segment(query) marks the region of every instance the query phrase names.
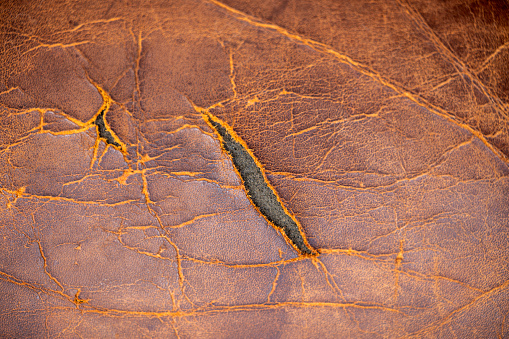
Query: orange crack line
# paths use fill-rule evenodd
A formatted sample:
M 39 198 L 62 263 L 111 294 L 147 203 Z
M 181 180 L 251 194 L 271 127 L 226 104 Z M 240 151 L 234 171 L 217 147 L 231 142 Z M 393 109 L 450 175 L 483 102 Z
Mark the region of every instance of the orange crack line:
M 97 137 L 95 142 L 93 155 L 91 160 L 90 169 L 96 161 L 100 140 L 105 140 L 100 137 L 98 127 L 95 123 L 98 116 L 104 111 L 103 122 L 104 120 L 105 129 L 110 132 L 115 141 L 121 146 L 119 147 L 107 143 L 103 155 L 104 155 L 109 146 L 113 147 L 121 151 L 124 156 L 124 160 L 126 160 L 126 146 L 118 137 L 109 124 L 106 118 L 106 115 L 113 101 L 106 91 L 102 88 L 86 74 L 88 81 L 94 86 L 101 96 L 103 100 L 103 103 L 99 109 L 88 121 L 84 122 L 62 112 L 57 113 L 63 116 L 68 120 L 77 125 L 80 128 L 69 130 L 56 132 L 44 130 L 44 114 L 49 111 L 55 111 L 51 109 L 42 109 L 38 108 L 27 110 L 27 112 L 38 111 L 41 116 L 40 125 L 32 130 L 40 129 L 38 133 L 46 133 L 57 136 L 58 135 L 70 135 L 85 132 L 91 128 L 95 128 Z
M 504 134 L 505 132 L 502 130 L 500 130 L 494 133 L 495 134 L 491 134 L 485 135 L 490 138 L 495 138 L 500 136 Z
M 96 205 L 103 206 L 117 206 L 131 203 L 135 202 L 139 202 L 139 200 L 127 200 L 115 203 L 103 203 L 95 201 L 80 201 L 72 198 L 49 196 L 41 196 L 32 194 L 22 193 L 21 194 L 20 198 L 29 199 L 37 199 L 41 200 L 46 199 L 52 201 L 61 201 L 70 202 L 78 204 Z
M 225 104 L 230 102 L 235 101 L 247 100 L 246 106 L 243 108 L 246 108 L 258 102 L 268 103 L 273 101 L 277 101 L 281 96 L 294 93 L 292 92 L 289 92 L 284 89 L 279 91 L 279 93 L 273 94 L 275 92 L 279 89 L 271 89 L 273 90 L 264 89 L 253 93 L 249 93 L 235 100 L 231 98 L 226 99 L 207 108 L 207 110 L 212 109 L 219 106 L 221 107 Z M 264 95 L 269 96 L 265 99 L 261 100 L 258 96 L 262 96 L 260 95 Z
M 115 89 L 120 81 L 121 81 L 132 68 L 132 67 L 127 66 L 124 70 L 116 79 L 113 83 L 110 88 L 113 89 Z M 125 106 L 123 105 L 121 105 L 124 110 L 125 108 Z M 118 104 L 117 101 L 116 103 Z
M 172 229 L 181 228 L 189 225 L 201 219 L 211 217 L 220 215 L 222 213 L 211 213 L 209 214 L 204 214 L 196 216 L 193 218 L 189 220 L 184 222 L 177 225 L 171 225 L 165 226 Z
M 5 91 L 1 92 L 0 91 L 0 95 L 2 95 L 10 93 L 12 91 L 17 90 L 15 89 L 20 89 L 19 86 L 14 86 L 16 87 L 11 87 Z
M 347 171 L 346 173 L 355 173 L 373 175 L 381 177 L 393 177 L 395 181 L 384 185 L 362 187 L 348 186 L 339 184 L 334 180 L 326 180 L 307 177 L 303 177 L 307 173 L 297 174 L 285 172 L 276 172 L 268 171 L 266 172 L 272 175 L 285 177 L 289 180 L 300 181 L 306 181 L 329 185 L 349 191 L 377 191 L 388 192 L 384 190 L 404 182 L 413 181 L 425 176 L 431 176 L 439 178 L 444 177 L 448 177 L 462 183 L 479 181 L 475 179 L 469 180 L 460 180 L 453 176 L 449 175 L 442 175 L 432 174 L 432 167 L 431 170 L 409 177 L 397 178 L 397 175 L 387 174 L 387 175 L 370 172 Z M 459 147 L 465 146 L 469 142 L 467 141 L 459 145 L 455 145 Z M 442 156 L 450 152 L 453 149 L 450 149 L 445 151 Z M 441 165 L 437 162 L 429 166 L 436 166 Z M 504 177 L 502 177 L 493 180 L 497 180 Z M 377 237 L 383 237 L 386 235 Z
M 321 184 L 330 185 L 347 190 L 356 190 L 363 191 L 376 189 L 381 186 L 373 187 L 359 187 L 349 186 L 337 184 L 337 182 L 333 180 L 325 180 L 313 178 L 306 177 L 302 177 L 301 174 L 296 174 L 284 172 L 279 172 L 267 171 L 270 175 L 286 177 L 288 180 L 303 181 L 307 181 Z
M 0 151 L 0 153 L 4 153 L 8 152 L 11 148 L 15 147 L 23 143 L 24 140 L 31 138 L 34 131 L 39 131 L 36 133 L 49 133 L 49 131 L 44 131 L 44 121 L 43 117 L 46 112 L 51 110 L 45 110 L 38 108 L 28 110 L 18 113 L 14 114 L 10 113 L 7 117 L 28 114 L 26 113 L 38 112 L 40 116 L 40 120 L 39 125 L 23 133 L 24 135 L 14 140 L 17 140 L 10 143 L 4 148 Z
M 277 286 L 277 283 L 280 276 L 280 270 L 278 266 L 275 266 L 275 267 L 277 271 L 276 276 L 273 281 L 271 290 L 268 295 L 267 298 L 267 303 L 269 303 L 271 302 L 270 299 L 273 293 L 274 293 Z
M 222 184 L 219 182 L 218 181 L 206 178 L 198 178 L 194 179 L 195 178 L 188 180 L 181 180 L 185 182 L 203 181 L 214 184 L 218 185 L 219 187 L 223 189 L 227 189 L 236 190 L 243 189 L 243 186 L 241 185 L 236 186 L 230 185 L 226 185 Z
M 53 281 L 64 291 L 64 287 L 63 286 L 48 270 L 47 259 L 44 253 L 41 243 L 39 239 L 35 240 L 35 241 L 38 245 L 39 251 L 41 256 L 43 260 L 43 263 L 44 271 L 49 278 Z
M 165 148 L 161 154 L 157 156 L 153 157 L 152 157 L 147 154 L 142 155 L 140 160 L 139 161 L 140 163 L 144 163 L 150 161 L 156 160 L 161 157 L 165 155 L 167 153 L 175 149 L 177 149 L 181 147 L 179 144 L 166 148 Z
M 109 95 L 99 84 L 94 81 L 86 74 L 88 81 L 94 86 L 101 96 L 103 100 L 103 103 L 99 109 L 85 124 L 90 127 L 95 127 L 96 131 L 96 141 L 94 145 L 94 150 L 90 165 L 91 170 L 93 166 L 97 159 L 97 154 L 99 146 L 100 140 L 102 140 L 105 142 L 106 146 L 101 157 L 106 153 L 107 149 L 111 146 L 120 151 L 123 155 L 125 163 L 128 163 L 127 157 L 126 144 L 124 144 L 112 129 L 108 122 L 106 118 L 107 113 L 109 110 L 113 101 Z M 120 147 L 107 143 L 104 138 L 100 138 L 99 127 L 95 124 L 96 118 L 104 111 L 103 117 L 103 121 L 105 126 L 106 131 L 110 133 L 116 143 L 117 142 L 120 146 Z
M 388 260 L 393 258 L 387 258 L 387 260 L 376 258 L 383 257 L 390 257 L 396 255 L 396 258 L 393 260 L 400 266 L 398 273 L 403 274 L 412 278 L 416 279 L 427 280 L 438 279 L 443 280 L 457 284 L 474 291 L 482 293 L 484 292 L 483 290 L 473 287 L 461 281 L 442 276 L 429 276 L 416 271 L 410 270 L 401 270 L 402 261 L 403 257 L 402 249 L 400 246 L 400 252 L 396 253 L 382 254 L 377 255 L 371 254 L 365 251 L 359 251 L 350 249 L 346 250 L 342 249 L 323 249 L 319 248 L 318 251 L 322 254 L 336 254 L 340 253 L 351 256 L 352 255 L 362 259 L 367 260 L 374 261 L 383 264 L 389 263 Z M 396 231 L 401 231 L 401 229 L 398 229 L 390 233 L 394 233 Z M 434 218 L 431 217 L 427 219 Z M 400 244 L 401 247 L 401 241 Z
M 7 200 L 6 207 L 9 209 L 16 203 L 17 199 L 21 197 L 24 194 L 26 187 L 22 186 L 24 187 L 20 187 L 16 190 L 15 191 L 6 189 L 4 188 L 0 188 L 0 190 L 4 196 L 6 195 L 5 193 L 12 195 L 14 195 L 14 198 L 12 202 L 9 197 Z
M 123 174 L 119 177 L 111 180 L 117 181 L 121 184 L 126 185 L 126 181 L 131 175 L 138 174 L 146 174 L 151 175 L 158 174 L 162 176 L 175 178 L 181 176 L 192 176 L 202 174 L 202 172 L 187 172 L 183 171 L 179 172 L 171 172 L 169 173 L 156 171 L 158 167 L 153 167 L 151 168 L 145 168 L 141 170 L 134 170 L 130 168 L 125 170 L 123 170 Z M 206 178 L 193 178 L 189 180 L 185 180 L 177 179 L 183 181 L 192 181 L 190 182 L 199 181 L 203 181 L 214 184 L 226 189 L 239 189 L 240 186 L 236 186 L 226 185 L 222 184 L 218 181 Z M 143 163 L 151 160 L 159 157 L 155 157 L 147 159 L 145 155 L 140 162 Z
M 70 337 L 65 334 L 69 333 L 74 334 L 74 337 L 83 338 L 77 331 L 77 328 L 82 325 L 83 322 L 85 321 L 83 317 L 79 317 L 78 319 L 74 318 L 74 319 L 69 321 L 67 327 L 63 329 L 56 334 L 53 335 L 54 338 L 61 338 Z M 49 327 L 46 323 L 47 333 L 50 333 Z M 48 321 L 48 319 L 45 320 Z
M 95 163 L 96 163 L 98 154 L 97 155 L 100 143 L 100 140 L 98 132 L 97 135 L 93 148 L 93 152 L 90 163 L 89 169 L 92 170 Z
M 450 83 L 456 79 L 457 77 L 457 75 L 453 75 L 446 78 L 446 80 L 445 80 L 431 88 L 430 92 L 433 92 Z
M 153 225 L 148 225 L 146 226 L 126 226 L 125 229 L 128 230 L 141 230 L 154 229 L 158 229 L 158 227 Z
M 394 308 L 372 305 L 360 305 L 357 303 L 342 303 L 320 302 L 282 302 L 271 304 L 254 304 L 246 305 L 224 306 L 215 306 L 211 309 L 206 310 L 202 309 L 197 309 L 189 311 L 163 311 L 159 312 L 139 311 L 133 311 L 113 309 L 94 308 L 87 305 L 83 309 L 82 313 L 93 313 L 113 317 L 127 317 L 125 316 L 158 318 L 165 317 L 187 317 L 211 314 L 235 312 L 250 311 L 267 310 L 282 309 L 291 307 L 300 308 L 312 307 L 331 308 L 339 308 L 344 309 L 349 308 L 365 310 L 381 310 L 387 312 L 395 313 L 406 316 L 404 312 Z
M 39 134 L 50 134 L 54 136 L 65 135 L 69 135 L 76 134 L 80 133 L 85 132 L 91 128 L 93 126 L 85 126 L 78 129 L 67 130 L 59 131 L 55 132 L 55 131 L 44 130 L 43 127 L 43 126 L 47 124 L 43 123 L 41 127 L 36 128 L 40 130 Z
M 110 144 L 106 144 L 107 147 L 110 146 L 114 147 L 120 151 L 121 151 L 125 158 L 126 152 L 126 146 L 120 139 L 112 129 L 107 121 L 106 116 L 113 102 L 112 98 L 109 95 L 99 84 L 94 81 L 86 74 L 88 81 L 94 86 L 101 96 L 103 100 L 103 103 L 99 109 L 96 113 L 86 124 L 89 125 L 95 125 L 95 121 L 100 114 L 104 111 L 103 119 L 105 126 L 106 130 L 111 133 L 112 136 L 117 143 L 121 145 L 120 147 L 115 146 Z M 99 133 L 98 126 L 95 126 L 98 140 L 100 138 Z
M 448 156 L 455 151 L 465 146 L 472 144 L 474 140 L 473 136 L 466 140 L 459 143 L 455 145 L 450 146 L 446 149 L 443 152 L 434 163 L 428 165 L 427 171 L 421 173 L 415 177 L 413 179 L 430 174 L 433 169 L 439 168 L 442 164 L 448 160 Z M 400 181 L 399 179 L 397 182 Z
M 247 14 L 235 9 L 216 0 L 208 0 L 212 3 L 234 14 L 237 19 L 244 21 L 256 27 L 260 27 L 273 30 L 292 40 L 305 45 L 320 53 L 329 55 L 334 57 L 339 61 L 352 67 L 359 72 L 371 78 L 386 87 L 391 89 L 402 96 L 407 98 L 418 105 L 427 109 L 457 126 L 468 131 L 477 137 L 498 157 L 505 163 L 509 163 L 509 158 L 490 143 L 486 139 L 482 133 L 475 130 L 467 124 L 463 123 L 443 109 L 432 104 L 424 99 L 413 94 L 396 84 L 392 83 L 377 72 L 366 66 L 334 50 L 332 47 L 320 42 L 291 33 L 287 30 L 275 24 L 262 23 L 255 18 Z
M 393 297 L 395 303 L 396 302 L 399 294 L 400 285 L 399 284 L 399 280 L 403 258 L 404 248 L 404 239 L 400 239 L 399 251 L 394 261 L 395 266 L 394 271 L 394 277 L 395 285 Z
M 191 176 L 195 175 L 202 174 L 202 172 L 187 172 L 183 171 L 179 172 L 171 172 L 169 173 L 156 171 L 158 167 L 154 167 L 150 168 L 145 168 L 141 170 L 134 170 L 130 168 L 123 171 L 123 175 L 115 179 L 110 179 L 117 181 L 125 186 L 127 180 L 131 175 L 138 174 L 146 174 L 151 175 L 158 174 L 162 176 L 169 177 L 173 178 L 181 176 Z M 225 185 L 215 180 L 210 179 L 206 178 L 193 178 L 189 180 L 176 179 L 186 182 L 205 181 L 205 182 L 214 184 L 224 189 L 228 189 L 237 190 L 242 186 Z M 159 157 L 154 157 L 147 160 L 144 155 L 143 158 L 140 162 L 150 161 Z
M 196 125 L 187 124 L 187 123 L 183 125 L 174 130 L 170 131 L 166 131 L 165 133 L 170 135 L 181 131 L 181 130 L 188 129 L 197 129 L 201 131 L 202 131 L 200 126 Z
M 66 182 L 63 184 L 62 185 L 63 187 L 76 184 L 80 184 L 84 181 L 88 179 L 99 177 L 97 178 L 101 179 L 101 174 L 99 173 L 92 173 L 94 174 L 89 174 L 85 175 L 81 178 L 77 180 Z
M 256 103 L 261 101 L 259 99 L 256 94 L 252 99 L 249 99 L 245 107 L 248 107 L 255 104 Z
M 81 45 L 90 43 L 90 41 L 86 40 L 84 41 L 66 44 L 61 43 L 49 44 L 42 43 L 38 43 L 38 46 L 31 48 L 23 53 L 23 55 L 27 54 L 35 50 L 42 48 L 46 48 L 50 49 L 58 47 L 65 48 L 73 47 Z
M 170 238 L 166 231 L 164 229 L 162 225 L 162 221 L 161 221 L 159 216 L 154 212 L 154 213 L 156 217 L 161 228 L 165 234 L 164 238 L 174 249 L 176 253 L 177 269 L 178 270 L 179 282 L 180 288 L 181 286 L 182 295 L 185 296 L 184 286 L 184 282 L 185 278 L 183 273 L 182 264 L 182 256 L 178 247 Z
M 313 259 L 309 257 L 301 256 L 295 258 L 266 263 L 254 264 L 231 264 L 221 261 L 217 259 L 209 261 L 204 260 L 195 258 L 185 255 L 183 255 L 182 258 L 191 262 L 207 265 L 215 265 L 222 266 L 230 268 L 254 268 L 271 267 L 275 267 L 299 261 Z
M 13 284 L 31 289 L 32 290 L 47 293 L 45 294 L 50 294 L 55 295 L 65 300 L 71 301 L 71 303 L 73 299 L 69 296 L 65 294 L 61 291 L 59 291 L 47 288 L 42 286 L 38 286 L 35 284 L 25 282 L 11 275 L 4 272 L 0 271 L 0 279 Z
M 451 212 L 440 212 L 429 217 L 425 219 L 419 220 L 415 220 L 412 218 L 405 222 L 401 227 L 393 229 L 393 230 L 385 234 L 381 235 L 375 237 L 370 240 L 368 245 L 370 245 L 374 242 L 382 238 L 388 237 L 400 231 L 404 230 L 408 228 L 410 224 L 414 223 L 417 224 L 410 229 L 425 227 L 430 224 L 435 224 L 438 220 L 446 219 L 451 216 Z M 412 252 L 420 249 L 414 249 L 412 250 L 408 250 L 407 253 Z
M 279 97 L 283 96 L 284 95 L 292 95 L 297 97 L 300 99 L 306 99 L 319 100 L 327 102 L 330 102 L 338 104 L 344 103 L 344 99 L 337 99 L 331 96 L 325 97 L 327 96 L 319 95 L 309 95 L 298 93 L 284 89 L 282 89 L 277 95 L 272 98 L 269 98 L 265 100 L 263 100 L 263 102 L 267 102 L 279 99 Z M 365 114 L 368 116 L 374 115 L 375 116 L 379 116 L 376 114 Z M 350 118 L 354 118 L 358 115 L 354 115 Z M 293 104 L 296 100 L 294 101 L 288 102 Z M 349 121 L 351 119 L 344 119 L 345 121 Z M 265 93 L 269 91 L 263 91 Z M 325 122 L 320 122 L 323 123 Z
M 460 72 L 467 75 L 470 79 L 482 92 L 486 97 L 494 100 L 490 100 L 497 106 L 498 110 L 504 114 L 506 119 L 508 118 L 507 114 L 500 99 L 495 95 L 479 80 L 477 76 L 470 72 L 469 68 L 448 48 L 445 45 L 426 21 L 419 12 L 414 9 L 409 3 L 403 0 L 396 0 L 403 7 L 405 11 L 421 30 L 425 32 L 438 50 L 442 52 L 441 56 L 445 55 L 451 64 L 455 66 L 459 65 L 461 70 L 456 67 L 455 68 Z M 497 49 L 496 53 L 501 47 L 503 48 L 507 43 Z M 492 54 L 488 59 L 489 59 L 494 55 Z
M 206 109 L 197 106 L 190 101 L 197 112 L 202 112 L 204 120 L 215 133 L 220 142 L 221 149 L 231 160 L 231 158 L 223 147 L 223 140 L 221 135 L 216 130 L 213 125 L 209 123 L 207 117 L 213 120 L 225 128 L 235 141 L 241 144 L 252 158 L 263 175 L 264 181 L 268 188 L 271 189 L 277 200 L 281 205 L 285 213 L 294 221 L 298 228 L 304 243 L 312 252 L 311 257 L 318 254 L 308 242 L 301 224 L 295 217 L 286 207 L 279 196 L 277 192 L 268 180 L 264 168 L 247 145 L 235 132 L 227 123 L 219 119 L 213 115 Z M 275 225 L 262 214 L 258 208 L 253 202 L 245 189 L 244 182 L 240 174 L 234 165 L 233 167 L 236 173 L 242 182 L 247 197 L 254 208 L 266 221 L 270 225 L 281 234 L 288 244 L 292 246 L 300 255 L 307 255 L 300 252 L 296 245 L 288 238 L 283 229 Z
M 76 297 L 79 296 L 79 291 L 74 299 L 69 296 L 63 292 L 64 288 L 59 281 L 50 274 L 47 269 L 47 261 L 40 243 L 40 240 L 35 240 L 38 244 L 41 255 L 44 261 L 44 270 L 47 276 L 57 284 L 63 291 L 59 291 L 37 286 L 36 285 L 24 282 L 17 278 L 4 272 L 0 271 L 0 279 L 15 284 L 19 286 L 26 287 L 33 290 L 55 295 L 56 295 L 65 300 L 67 300 L 73 303 L 77 306 L 83 302 L 87 302 L 86 300 L 80 299 Z
M 138 247 L 130 246 L 125 244 L 121 238 L 124 233 L 120 231 L 118 232 L 112 232 L 117 235 L 118 239 L 118 240 L 123 247 L 136 253 L 157 259 L 159 259 L 173 261 L 173 259 L 168 257 L 164 257 L 160 255 L 161 251 L 155 254 L 154 253 L 142 250 Z M 162 238 L 166 239 L 166 237 L 164 236 L 156 236 L 150 238 Z M 143 239 L 148 241 L 148 238 Z
M 328 126 L 338 124 L 343 124 L 347 122 L 353 122 L 357 123 L 362 121 L 368 118 L 379 117 L 379 113 L 381 109 L 374 113 L 366 114 L 368 113 L 362 113 L 354 114 L 350 116 L 343 118 L 332 120 L 328 118 L 320 122 L 315 125 L 305 129 L 286 135 L 282 138 L 283 140 L 290 137 L 295 137 L 320 128 L 324 125 Z M 338 132 L 327 133 L 333 135 Z
M 290 177 L 292 179 L 303 181 L 307 180 L 326 184 L 334 184 L 337 182 L 334 180 L 326 180 L 313 178 L 301 177 L 306 174 L 295 174 L 290 172 L 272 171 L 267 172 L 273 175 L 278 175 Z M 379 177 L 394 177 L 394 174 L 386 174 L 374 172 L 348 170 L 350 171 L 344 171 L 345 174 L 352 174 L 371 175 L 375 175 Z M 343 187 L 355 189 L 362 189 L 364 190 L 368 188 L 359 188 L 347 186 L 343 186 Z
M 338 292 L 340 297 L 343 301 L 347 301 L 346 300 L 341 289 L 337 285 L 333 276 L 328 270 L 324 263 L 318 258 L 313 258 L 312 262 L 316 269 L 320 272 L 320 270 L 323 271 L 326 283 L 330 287 L 332 291 L 337 292 Z
M 138 34 L 138 37 L 135 37 L 134 32 L 130 29 L 129 29 L 134 40 L 135 40 L 137 48 L 136 54 L 135 65 L 134 73 L 135 77 L 135 92 L 133 92 L 133 102 L 138 102 L 136 101 L 141 100 L 140 79 L 139 80 L 140 63 L 142 56 L 142 31 L 140 30 Z M 137 100 L 135 100 L 135 94 L 136 92 L 138 96 Z
M 322 254 L 341 254 L 349 256 L 354 256 L 365 260 L 376 261 L 382 263 L 389 263 L 389 260 L 393 261 L 390 257 L 395 255 L 395 253 L 382 254 L 374 255 L 376 254 L 371 254 L 366 251 L 359 251 L 351 249 L 352 248 L 346 249 L 327 249 L 319 248 L 318 251 Z
M 231 189 L 233 190 L 242 189 L 242 185 L 226 185 L 219 182 L 219 181 L 203 177 L 199 178 L 194 178 L 187 180 L 179 178 L 177 177 L 186 176 L 192 176 L 187 174 L 182 173 L 197 173 L 194 175 L 202 174 L 206 174 L 199 172 L 169 172 L 169 173 L 157 171 L 157 167 L 153 168 L 147 168 L 146 171 L 154 171 L 149 174 L 158 174 L 162 176 L 169 177 L 185 182 L 189 182 L 204 181 L 208 183 L 214 184 L 224 189 Z
M 104 156 L 106 156 L 108 150 L 108 146 L 112 146 L 115 147 L 113 145 L 107 144 L 106 145 L 106 146 L 101 154 L 96 160 L 98 166 L 100 169 L 100 166 L 103 160 Z M 91 168 L 90 168 L 91 170 L 93 169 Z
M 188 118 L 189 117 L 182 115 L 178 115 L 180 116 L 172 116 L 167 118 L 163 117 L 153 118 L 146 119 L 142 122 L 145 124 L 155 122 L 174 122 L 177 120 L 183 120 Z M 201 120 L 201 115 L 199 114 L 192 114 L 200 118 Z
M 295 137 L 301 135 L 319 128 L 317 125 L 314 125 L 314 126 L 301 130 L 297 132 L 285 135 L 286 136 L 282 139 L 289 137 Z
M 444 326 L 454 320 L 454 318 L 460 317 L 463 312 L 467 311 L 473 307 L 479 302 L 487 300 L 492 294 L 499 292 L 509 287 L 509 279 L 502 284 L 482 294 L 475 298 L 469 303 L 449 313 L 446 317 L 441 319 L 439 322 L 429 326 L 417 332 L 412 333 L 411 337 L 416 337 L 420 338 L 425 337 L 425 334 L 428 334 L 434 330 Z
M 75 304 L 77 308 L 78 308 L 80 304 L 87 303 L 92 299 L 83 299 L 79 297 L 80 293 L 81 293 L 81 289 L 79 287 L 74 297 L 73 301 Z
M 22 109 L 17 109 L 9 107 L 6 107 L 6 111 L 10 111 L 6 117 L 25 115 L 30 113 L 37 112 L 41 114 L 43 114 L 47 112 L 57 112 L 61 113 L 59 109 L 55 108 L 38 108 L 38 107 Z
M 442 280 L 460 285 L 465 288 L 481 293 L 486 293 L 483 290 L 469 285 L 464 282 L 443 276 L 435 275 L 426 275 L 422 273 L 416 271 L 410 270 L 403 270 L 399 273 L 415 279 L 428 280 L 435 280 L 437 279 Z
M 354 255 L 356 257 L 360 258 L 364 260 L 370 261 L 376 266 L 382 269 L 386 270 L 393 271 L 393 269 L 388 267 L 393 267 L 395 259 L 389 258 L 386 260 L 364 257 L 360 255 Z M 378 256 L 394 256 L 398 257 L 396 253 L 393 254 L 381 255 Z M 347 253 L 347 255 L 353 255 L 351 254 Z
M 38 134 L 50 134 L 55 136 L 60 135 L 69 135 L 81 133 L 86 131 L 93 127 L 93 121 L 86 122 L 84 123 L 78 119 L 75 118 L 63 112 L 58 109 L 44 109 L 37 108 L 29 110 L 30 112 L 35 111 L 39 112 L 40 116 L 40 121 L 38 126 L 29 131 L 30 132 L 38 130 Z M 66 119 L 79 127 L 78 129 L 74 129 L 55 132 L 53 131 L 45 130 L 43 126 L 48 125 L 44 121 L 44 115 L 49 112 L 51 112 L 64 117 Z
M 481 67 L 478 71 L 477 69 L 477 73 L 479 73 L 483 72 L 485 68 L 487 68 L 490 62 L 500 53 L 505 49 L 508 49 L 509 47 L 509 42 L 505 42 L 505 43 L 497 48 L 491 55 L 487 57 L 481 66 Z
M 322 156 L 319 158 L 321 158 L 320 162 L 316 167 L 317 172 L 320 173 L 322 170 L 324 166 L 324 165 L 328 159 L 329 155 L 334 151 L 337 151 L 337 146 L 335 143 L 331 144 L 330 144 L 327 142 L 329 148 L 326 153 Z M 295 143 L 295 138 L 294 141 Z
M 160 229 L 163 233 L 162 237 L 174 248 L 176 255 L 177 267 L 179 279 L 179 283 L 183 296 L 185 296 L 184 281 L 185 280 L 182 268 L 182 255 L 180 254 L 180 250 L 176 244 L 170 239 L 169 235 L 165 229 L 161 220 L 157 212 L 153 210 L 149 205 L 154 203 L 151 201 L 150 196 L 148 189 L 148 186 L 145 173 L 142 170 L 141 177 L 142 175 L 143 185 L 142 192 L 145 196 L 146 200 L 146 205 L 149 212 L 152 215 L 157 219 Z
M 229 56 L 230 72 L 229 76 L 232 87 L 232 90 L 234 94 L 233 99 L 234 101 L 236 97 L 237 98 L 236 84 L 235 81 L 235 72 L 233 58 L 233 53 L 231 49 L 229 51 Z
M 202 175 L 206 173 L 204 172 L 198 172 L 182 171 L 179 171 L 175 172 L 169 172 L 173 175 L 178 176 L 187 176 L 194 177 L 198 175 Z
M 87 22 L 80 24 L 73 28 L 69 30 L 67 30 L 56 32 L 56 34 L 61 34 L 65 33 L 72 32 L 79 30 L 82 28 L 87 25 L 92 25 L 104 23 L 108 23 L 118 21 L 125 21 L 125 19 L 121 18 L 111 18 L 109 19 L 105 19 L 95 20 Z

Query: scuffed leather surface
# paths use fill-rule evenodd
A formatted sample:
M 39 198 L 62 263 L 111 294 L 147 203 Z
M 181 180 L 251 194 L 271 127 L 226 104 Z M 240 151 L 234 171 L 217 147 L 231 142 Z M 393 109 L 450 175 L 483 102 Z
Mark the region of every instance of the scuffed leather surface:
M 227 1 L 67 2 L 3 2 L 0 8 L 1 57 L 0 120 L 0 335 L 4 337 L 185 337 L 261 337 L 430 338 L 507 337 L 509 304 L 509 137 L 508 128 L 509 72 L 509 13 L 507 1 L 426 1 L 342 2 L 334 1 Z M 228 123 L 253 151 L 285 204 L 299 219 L 310 243 L 321 253 L 316 259 L 300 257 L 252 206 L 229 159 L 195 107 L 205 108 Z M 97 140 L 96 128 L 85 125 L 104 104 L 98 86 L 113 100 L 105 119 L 126 147 L 124 152 Z

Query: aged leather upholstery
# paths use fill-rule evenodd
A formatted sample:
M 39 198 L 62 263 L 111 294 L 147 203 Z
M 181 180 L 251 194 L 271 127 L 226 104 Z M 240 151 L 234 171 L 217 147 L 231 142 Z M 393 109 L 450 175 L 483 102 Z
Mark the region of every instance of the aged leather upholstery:
M 312 1 L 183 1 L 53 1 L 3 1 L 0 8 L 0 315 L 1 337 L 154 337 L 257 337 L 430 338 L 507 337 L 509 304 L 509 104 L 509 13 L 507 1 Z M 203 117 L 205 111 L 228 123 L 254 154 L 285 207 L 294 214 L 317 256 L 301 256 L 250 202 L 230 158 Z

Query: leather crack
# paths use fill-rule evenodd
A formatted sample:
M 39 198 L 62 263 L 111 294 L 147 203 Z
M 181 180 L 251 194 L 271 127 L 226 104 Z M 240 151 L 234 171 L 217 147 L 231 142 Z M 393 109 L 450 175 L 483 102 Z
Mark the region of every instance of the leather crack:
M 219 137 L 224 151 L 229 155 L 238 173 L 241 178 L 249 199 L 263 217 L 273 226 L 280 231 L 299 253 L 303 255 L 316 255 L 317 253 L 309 244 L 306 239 L 297 220 L 288 210 L 283 204 L 274 188 L 270 184 L 267 179 L 260 164 L 244 143 L 226 123 L 221 121 L 208 112 L 204 112 L 204 119 Z

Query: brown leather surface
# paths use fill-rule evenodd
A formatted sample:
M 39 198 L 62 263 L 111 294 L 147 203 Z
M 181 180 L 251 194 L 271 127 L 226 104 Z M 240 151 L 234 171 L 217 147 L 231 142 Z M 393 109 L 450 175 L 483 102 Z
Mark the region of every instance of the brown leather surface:
M 56 2 L 4 1 L 0 6 L 0 337 L 96 338 L 101 337 L 142 338 L 180 337 L 389 338 L 408 337 L 431 338 L 508 337 L 509 287 L 509 8 L 508 1 L 259 1 L 60 1 Z M 199 111 L 208 111 L 229 124 L 257 158 L 284 205 L 297 217 L 310 245 L 321 254 L 316 257 L 300 256 L 251 204 L 229 157 L 221 149 L 219 141 Z M 120 146 L 107 145 L 94 123 L 102 109 L 107 130 Z

